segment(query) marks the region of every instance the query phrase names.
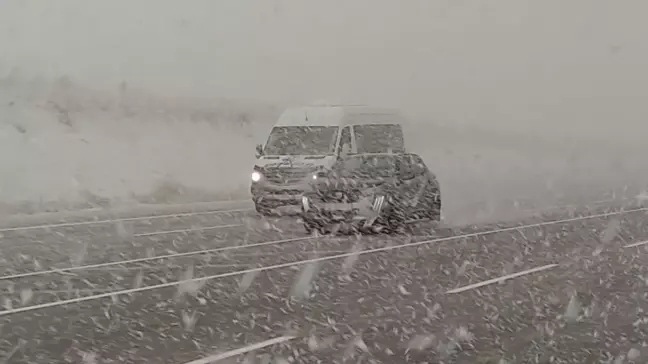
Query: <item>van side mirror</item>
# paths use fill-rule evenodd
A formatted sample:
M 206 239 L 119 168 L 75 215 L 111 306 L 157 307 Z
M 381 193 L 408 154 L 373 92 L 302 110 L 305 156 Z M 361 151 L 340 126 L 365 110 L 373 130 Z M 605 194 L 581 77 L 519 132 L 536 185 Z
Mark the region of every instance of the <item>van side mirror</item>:
M 401 173 L 400 178 L 403 180 L 410 180 L 415 178 L 416 177 L 416 173 L 411 169 L 409 168 L 407 168 L 401 171 Z
M 256 147 L 256 158 L 258 158 L 263 155 L 263 148 L 262 144 L 257 144 Z
M 418 163 L 416 163 L 412 165 L 412 172 L 416 175 L 421 175 L 425 173 L 425 167 L 422 165 Z

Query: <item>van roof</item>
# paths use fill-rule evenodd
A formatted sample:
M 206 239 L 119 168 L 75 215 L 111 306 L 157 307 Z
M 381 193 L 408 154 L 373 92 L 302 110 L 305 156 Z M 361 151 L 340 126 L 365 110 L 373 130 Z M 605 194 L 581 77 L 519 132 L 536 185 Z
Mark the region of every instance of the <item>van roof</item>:
M 323 106 L 307 106 L 288 108 L 281 114 L 274 126 L 341 126 L 359 124 L 402 124 L 403 118 L 400 112 L 394 109 L 361 105 L 325 105 Z

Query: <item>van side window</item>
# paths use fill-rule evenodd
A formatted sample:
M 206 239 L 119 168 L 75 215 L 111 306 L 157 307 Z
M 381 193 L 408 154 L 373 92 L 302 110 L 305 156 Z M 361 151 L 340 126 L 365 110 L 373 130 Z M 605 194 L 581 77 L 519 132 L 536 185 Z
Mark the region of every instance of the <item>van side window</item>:
M 340 153 L 344 144 L 348 144 L 350 148 L 351 146 L 351 138 L 350 127 L 348 126 L 343 128 L 338 149 L 338 153 Z
M 364 124 L 364 125 L 354 125 L 354 132 L 356 143 L 357 153 L 401 153 L 405 150 L 402 128 L 399 124 Z

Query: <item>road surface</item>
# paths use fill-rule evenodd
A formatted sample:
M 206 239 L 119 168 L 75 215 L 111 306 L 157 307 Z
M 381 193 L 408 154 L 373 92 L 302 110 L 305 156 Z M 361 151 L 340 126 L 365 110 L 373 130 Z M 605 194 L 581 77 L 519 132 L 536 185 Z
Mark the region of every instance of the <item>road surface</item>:
M 250 211 L 240 211 L 60 226 L 0 230 L 0 359 L 10 363 L 208 363 L 210 358 L 229 357 L 218 362 L 279 363 L 619 363 L 647 361 L 648 309 L 648 255 L 646 210 L 636 204 L 624 207 L 601 204 L 595 206 L 554 210 L 538 216 L 494 224 L 436 229 L 426 225 L 418 227 L 411 236 L 307 237 L 293 219 L 260 218 Z

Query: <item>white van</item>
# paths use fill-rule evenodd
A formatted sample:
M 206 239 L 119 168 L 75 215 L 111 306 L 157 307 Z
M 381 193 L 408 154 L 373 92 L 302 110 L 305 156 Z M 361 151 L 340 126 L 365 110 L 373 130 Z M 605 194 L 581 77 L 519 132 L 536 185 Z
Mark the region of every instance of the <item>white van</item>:
M 402 126 L 405 118 L 397 111 L 392 109 L 355 105 L 328 105 L 290 108 L 284 111 L 272 129 L 265 144 L 257 146 L 257 160 L 252 173 L 251 193 L 257 210 L 263 214 L 269 214 L 274 208 L 289 205 L 299 206 L 303 192 L 310 187 L 309 182 L 333 166 L 342 154 L 355 153 L 405 153 L 405 145 Z

